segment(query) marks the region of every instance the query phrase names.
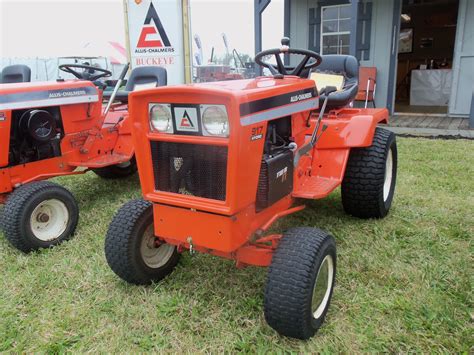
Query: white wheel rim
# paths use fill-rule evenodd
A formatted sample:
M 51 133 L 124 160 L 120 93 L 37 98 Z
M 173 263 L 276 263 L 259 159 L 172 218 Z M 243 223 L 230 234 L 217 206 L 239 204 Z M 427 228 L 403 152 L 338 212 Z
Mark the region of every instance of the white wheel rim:
M 52 241 L 60 237 L 66 230 L 69 220 L 69 212 L 65 204 L 61 201 L 57 199 L 51 199 L 40 202 L 40 204 L 35 207 L 30 217 L 30 225 L 33 235 L 40 240 L 45 242 Z
M 332 287 L 333 283 L 334 273 L 334 263 L 333 259 L 330 255 L 326 255 L 321 264 L 318 271 L 315 282 L 313 290 L 312 301 L 312 311 L 313 315 L 316 319 L 320 318 L 327 306 L 331 292 Z
M 143 262 L 149 267 L 155 269 L 162 267 L 169 261 L 173 254 L 176 246 L 164 243 L 160 245 L 156 244 L 157 240 L 154 235 L 153 228 L 152 224 L 145 232 L 141 242 L 140 251 L 142 258 Z
M 392 151 L 393 150 L 389 149 L 386 161 L 385 168 L 385 174 L 383 190 L 383 196 L 384 202 L 387 201 L 389 195 L 392 182 L 392 178 L 393 174 L 392 169 L 393 171 L 393 158 Z
M 120 163 L 116 165 L 117 167 L 122 168 L 126 168 L 130 166 L 131 166 L 131 162 L 129 161 L 121 163 Z

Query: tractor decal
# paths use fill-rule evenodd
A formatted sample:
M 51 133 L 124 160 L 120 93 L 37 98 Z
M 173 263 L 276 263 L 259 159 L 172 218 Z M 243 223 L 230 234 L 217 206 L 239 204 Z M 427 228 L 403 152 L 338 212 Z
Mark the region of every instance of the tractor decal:
M 309 99 L 313 98 L 317 96 L 316 88 L 307 88 L 309 89 L 300 90 L 276 96 L 254 101 L 241 104 L 240 107 L 240 115 L 243 116 L 274 108 Z
M 171 47 L 171 44 L 169 40 L 165 30 L 159 17 L 152 3 L 150 3 L 150 6 L 146 16 L 142 30 L 138 41 L 137 48 L 163 47 Z M 152 40 L 146 38 L 149 36 L 156 35 L 158 33 L 161 39 L 162 40 Z M 154 25 L 150 24 L 153 19 Z
M 17 109 L 25 107 L 33 107 L 48 106 L 94 102 L 98 102 L 97 90 L 91 86 L 82 87 L 71 89 L 49 90 L 30 92 L 24 92 L 1 95 L 0 98 L 0 110 L 6 110 Z
M 198 117 L 197 112 L 197 108 L 193 107 L 174 107 L 174 113 L 176 128 L 178 131 L 191 132 L 199 132 Z
M 246 126 L 260 122 L 268 121 L 274 119 L 294 114 L 299 112 L 311 110 L 318 108 L 319 102 L 318 98 L 311 98 L 300 102 L 279 106 L 275 108 L 251 114 L 242 118 L 241 121 L 242 126 Z

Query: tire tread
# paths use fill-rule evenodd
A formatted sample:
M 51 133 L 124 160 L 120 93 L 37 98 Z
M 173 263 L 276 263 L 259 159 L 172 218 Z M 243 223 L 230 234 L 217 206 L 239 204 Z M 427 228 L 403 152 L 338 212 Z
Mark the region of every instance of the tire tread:
M 267 323 L 279 333 L 293 338 L 306 339 L 312 336 L 318 330 L 309 322 L 312 317 L 311 310 L 307 305 L 311 302 L 314 272 L 314 265 L 320 257 L 326 243 L 333 244 L 335 249 L 335 243 L 333 237 L 319 229 L 308 227 L 298 227 L 291 229 L 284 234 L 274 254 L 269 268 L 264 298 L 264 312 Z M 324 312 L 319 321 L 319 326 L 324 319 Z
M 395 136 L 392 132 L 382 128 L 377 127 L 373 139 L 372 145 L 368 147 L 351 149 L 351 150 L 344 177 L 341 186 L 341 196 L 344 209 L 347 213 L 360 218 L 382 218 L 387 214 L 391 203 L 391 199 L 387 209 L 383 200 L 383 189 L 385 174 L 385 162 L 390 143 L 393 141 L 395 145 L 395 155 L 396 153 L 396 147 Z M 393 177 L 395 184 L 396 173 Z M 396 159 L 394 163 L 396 167 Z

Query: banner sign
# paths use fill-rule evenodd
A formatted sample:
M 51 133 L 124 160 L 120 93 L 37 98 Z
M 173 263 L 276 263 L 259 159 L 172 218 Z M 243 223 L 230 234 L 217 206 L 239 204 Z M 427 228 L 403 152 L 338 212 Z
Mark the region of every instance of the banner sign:
M 131 64 L 132 68 L 143 66 L 159 66 L 164 67 L 167 71 L 168 85 L 181 84 L 185 82 L 185 68 L 183 36 L 184 35 L 183 24 L 183 9 L 181 0 L 127 0 L 128 38 Z

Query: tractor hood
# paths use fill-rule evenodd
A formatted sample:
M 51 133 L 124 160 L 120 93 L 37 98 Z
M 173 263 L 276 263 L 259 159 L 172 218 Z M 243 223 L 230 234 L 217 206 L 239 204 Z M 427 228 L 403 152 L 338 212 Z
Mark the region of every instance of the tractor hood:
M 53 106 L 86 103 L 99 102 L 99 94 L 97 88 L 89 81 L 72 80 L 70 81 L 44 82 L 24 83 L 0 84 L 0 111 L 18 109 Z
M 237 105 L 237 110 L 228 118 L 232 120 L 239 120 L 244 126 L 285 116 L 298 112 L 314 109 L 318 107 L 318 93 L 313 80 L 304 79 L 294 76 L 287 76 L 277 79 L 270 77 L 259 77 L 255 79 L 243 80 L 236 80 L 182 85 L 161 87 L 137 91 L 130 94 L 129 99 L 131 112 L 141 104 L 147 107 L 150 102 L 197 105 L 202 104 L 223 104 L 228 106 Z

